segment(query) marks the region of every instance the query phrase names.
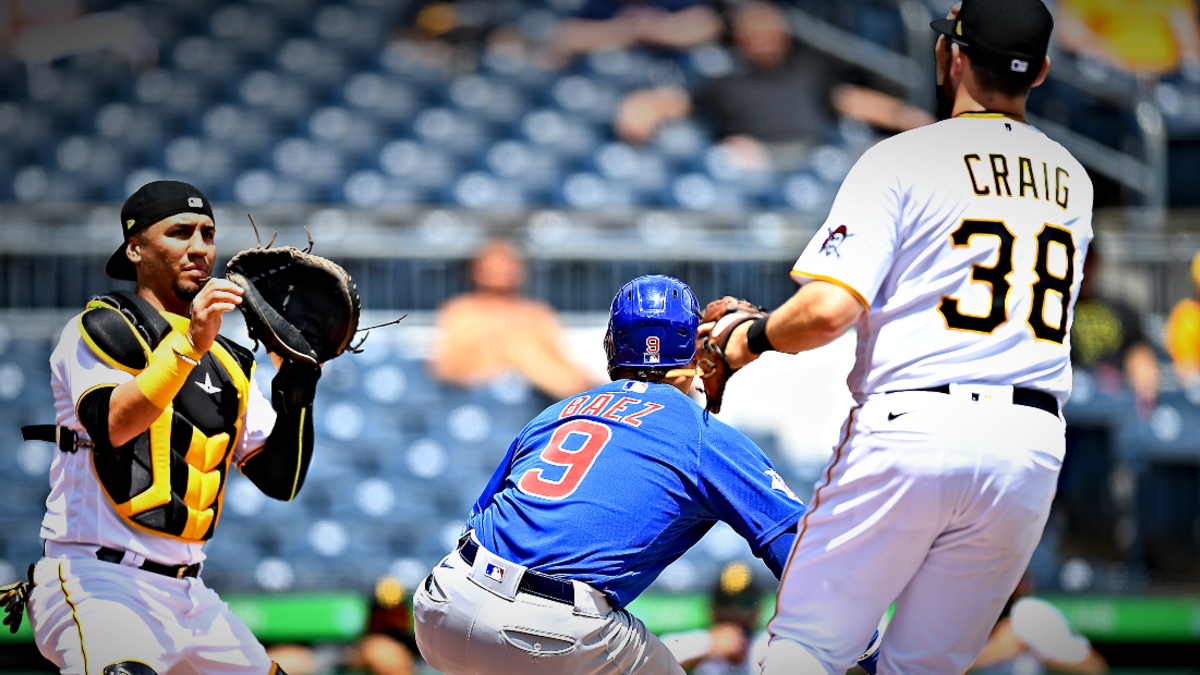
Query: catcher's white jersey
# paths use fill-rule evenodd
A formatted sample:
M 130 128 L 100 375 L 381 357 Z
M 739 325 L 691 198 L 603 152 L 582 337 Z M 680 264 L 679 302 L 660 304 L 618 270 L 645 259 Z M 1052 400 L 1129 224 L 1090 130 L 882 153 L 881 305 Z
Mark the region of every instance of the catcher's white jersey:
M 857 323 L 857 360 L 847 382 L 858 403 L 877 393 L 961 383 L 1013 385 L 1049 392 L 1062 403 L 1069 397 L 1071 382 L 1068 333 L 1087 248 L 1092 238 L 1091 211 L 1094 191 L 1085 169 L 1061 146 L 1027 123 L 996 113 L 970 113 L 886 139 L 867 152 L 846 177 L 826 222 L 796 262 L 792 275 L 800 284 L 816 279 L 836 282 L 853 292 L 869 310 Z
M 134 528 L 123 519 L 106 496 L 93 467 L 90 449 L 81 449 L 73 453 L 55 452 L 50 471 L 51 488 L 41 531 L 49 557 L 67 553 L 73 543 L 90 544 L 89 556 L 96 545 L 132 552 L 162 564 L 192 564 L 204 560 L 203 543 L 188 542 L 168 536 Z M 98 385 L 123 383 L 133 378 L 131 374 L 108 365 L 95 354 L 80 334 L 78 315 L 67 324 L 51 357 L 51 377 L 56 409 L 56 424 L 74 429 L 81 439 L 88 439 L 88 434 L 76 417 L 76 406 L 85 393 Z M 264 443 L 275 423 L 275 412 L 260 390 L 252 383 L 250 397 L 243 420 L 242 435 L 234 450 L 233 465 L 237 466 L 248 453 Z

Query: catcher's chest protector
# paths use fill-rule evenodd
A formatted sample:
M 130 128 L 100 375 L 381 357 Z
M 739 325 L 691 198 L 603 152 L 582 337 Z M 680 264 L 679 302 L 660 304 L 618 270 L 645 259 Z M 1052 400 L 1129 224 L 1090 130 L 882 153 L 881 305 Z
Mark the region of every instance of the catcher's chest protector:
M 254 362 L 250 351 L 219 336 L 191 373 L 179 394 L 147 430 L 118 452 L 93 451 L 93 465 L 98 478 L 116 511 L 135 526 L 187 541 L 204 541 L 211 537 L 220 513 L 223 489 L 251 386 Z M 153 350 L 172 329 L 167 319 L 142 299 L 131 293 L 117 291 L 94 298 L 80 318 L 80 332 L 97 355 L 111 366 L 136 375 L 149 366 L 154 358 Z

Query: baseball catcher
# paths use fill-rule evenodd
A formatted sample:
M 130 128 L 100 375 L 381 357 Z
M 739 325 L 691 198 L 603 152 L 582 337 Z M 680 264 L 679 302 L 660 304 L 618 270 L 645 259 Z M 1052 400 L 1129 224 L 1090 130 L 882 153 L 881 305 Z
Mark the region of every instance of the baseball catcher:
M 193 185 L 157 180 L 133 193 L 121 210 L 122 245 L 111 255 L 105 270 L 112 278 L 136 282 L 134 292 L 118 290 L 96 296 L 65 328 L 49 363 L 57 410 L 56 423 L 23 428 L 25 439 L 55 442 L 60 453 L 50 468 L 51 498 L 43 522 L 44 556 L 32 567 L 29 581 L 0 588 L 0 604 L 8 615 L 4 622 L 15 633 L 26 605 L 38 650 L 64 672 L 160 675 L 182 669 L 227 675 L 282 673 L 250 630 L 203 581 L 204 547 L 218 527 L 230 471 L 237 470 L 268 497 L 289 502 L 303 487 L 313 452 L 313 405 L 321 363 L 349 349 L 360 307 L 354 285 L 342 269 L 303 250 L 259 247 L 234 256 L 227 279 L 213 277 L 217 229 L 209 201 Z M 269 401 L 254 383 L 257 364 L 251 351 L 219 334 L 223 315 L 238 306 L 244 312 L 250 335 L 265 344 L 277 365 Z

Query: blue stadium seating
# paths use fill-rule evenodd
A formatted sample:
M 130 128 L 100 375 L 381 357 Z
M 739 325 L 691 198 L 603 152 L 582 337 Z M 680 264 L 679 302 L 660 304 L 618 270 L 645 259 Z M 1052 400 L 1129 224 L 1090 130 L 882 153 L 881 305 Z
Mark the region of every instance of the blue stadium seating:
M 611 117 L 622 94 L 634 88 L 667 83 L 694 85 L 729 72 L 734 60 L 726 48 L 710 44 L 677 57 L 634 48 L 586 55 L 561 73 L 545 71 L 502 49 L 479 46 L 476 72 L 461 73 L 454 63 L 425 54 L 415 42 L 387 41 L 399 11 L 388 4 L 251 3 L 208 1 L 144 7 L 141 18 L 163 47 L 157 66 L 132 73 L 126 64 L 94 55 L 71 56 L 35 73 L 6 62 L 0 81 L 7 103 L 0 115 L 0 139 L 14 151 L 8 167 L 0 163 L 0 199 L 119 200 L 134 174 L 146 167 L 196 182 L 224 200 L 373 204 L 437 202 L 477 207 L 561 204 L 587 209 L 589 204 L 737 208 L 802 206 L 816 216 L 829 206 L 824 187 L 815 195 L 803 178 L 771 175 L 733 178 L 717 164 L 700 165 L 712 139 L 706 129 L 667 127 L 649 149 L 664 161 L 649 160 L 648 174 L 665 173 L 649 183 L 602 173 L 606 182 L 567 179 L 593 167 L 591 153 L 611 139 Z M 1133 129 L 1132 120 L 1054 81 L 1036 92 L 1031 108 L 1117 148 Z M 798 2 L 802 7 L 887 48 L 901 52 L 904 30 L 895 6 L 858 0 L 850 3 Z M 1200 100 L 1200 87 L 1190 74 L 1171 74 L 1158 89 L 1171 133 L 1190 139 L 1200 126 L 1188 103 Z M 419 142 L 434 164 L 421 185 L 357 173 L 368 168 L 403 180 L 378 153 L 389 141 Z M 282 140 L 297 138 L 331 145 L 337 152 L 315 155 L 324 175 L 302 179 L 281 167 L 274 151 Z M 512 181 L 489 165 L 494 184 L 474 172 L 484 170 L 484 154 L 507 140 L 519 140 L 535 151 L 533 170 Z M 88 138 L 95 150 L 86 167 L 43 176 L 17 171 L 30 163 L 47 169 L 64 143 L 78 149 L 80 134 L 119 140 L 119 146 Z M 171 169 L 168 145 L 182 137 L 208 138 L 200 165 Z M 537 34 L 555 18 L 550 8 L 536 2 L 510 14 L 520 30 Z M 714 192 L 702 187 L 697 170 L 720 183 Z M 1093 78 L 1120 79 L 1122 74 L 1093 67 Z M 1189 171 L 1188 147 L 1181 147 L 1179 163 Z M 857 143 L 839 138 L 834 146 L 849 150 Z M 438 152 L 456 160 L 447 165 Z

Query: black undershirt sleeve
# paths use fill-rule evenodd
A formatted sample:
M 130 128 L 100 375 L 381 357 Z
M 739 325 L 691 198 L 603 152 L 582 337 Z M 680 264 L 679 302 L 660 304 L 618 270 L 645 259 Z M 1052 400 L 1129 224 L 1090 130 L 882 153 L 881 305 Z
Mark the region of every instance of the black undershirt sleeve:
M 277 418 L 273 430 L 261 450 L 252 456 L 241 465 L 241 472 L 267 496 L 283 501 L 290 501 L 296 496 L 303 485 L 313 452 L 313 433 L 312 410 L 311 406 L 280 413 Z
M 79 421 L 93 442 L 95 452 L 110 452 L 114 450 L 111 444 L 111 437 L 109 431 L 109 413 L 111 396 L 116 385 L 95 388 L 84 394 L 77 406 Z
M 273 429 L 264 446 L 241 465 L 241 471 L 266 495 L 281 501 L 290 501 L 297 495 L 303 484 L 313 453 L 313 433 L 312 408 L 316 385 L 321 373 L 320 366 L 292 361 L 284 361 L 272 382 L 272 407 L 277 411 L 277 418 Z

